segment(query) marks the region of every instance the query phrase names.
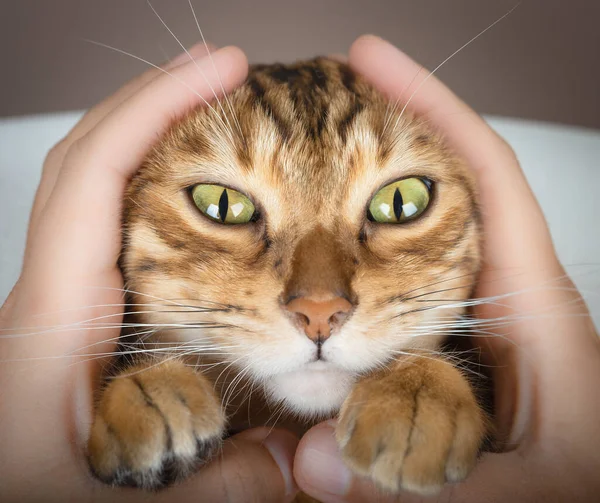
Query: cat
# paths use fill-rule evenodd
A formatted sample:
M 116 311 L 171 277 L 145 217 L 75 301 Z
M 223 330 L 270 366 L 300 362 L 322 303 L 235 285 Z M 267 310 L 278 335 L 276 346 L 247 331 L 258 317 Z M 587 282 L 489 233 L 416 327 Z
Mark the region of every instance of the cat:
M 371 478 L 382 490 L 433 494 L 447 482 L 463 481 L 474 465 L 488 429 L 487 415 L 465 373 L 440 351 L 452 321 L 463 314 L 479 269 L 481 227 L 475 182 L 468 168 L 423 121 L 401 110 L 342 62 L 324 57 L 288 65 L 258 65 L 251 67 L 247 82 L 221 102 L 198 108 L 176 123 L 154 148 L 129 185 L 124 201 L 122 269 L 132 311 L 131 330 L 123 340 L 121 364 L 102 388 L 88 445 L 89 461 L 94 474 L 106 483 L 156 489 L 189 475 L 214 453 L 227 433 L 277 417 L 276 422 L 301 431 L 323 418 L 337 417 L 336 438 L 345 461 L 356 474 Z

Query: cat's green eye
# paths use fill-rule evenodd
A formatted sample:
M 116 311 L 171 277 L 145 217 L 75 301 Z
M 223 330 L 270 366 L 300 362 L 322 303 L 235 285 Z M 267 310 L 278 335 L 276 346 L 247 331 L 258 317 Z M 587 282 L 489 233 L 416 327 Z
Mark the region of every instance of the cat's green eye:
M 255 215 L 256 210 L 254 205 L 248 197 L 237 191 L 217 185 L 204 184 L 200 184 L 193 187 L 191 193 L 194 203 L 203 214 L 212 220 L 220 223 L 233 225 L 247 223 L 251 221 Z
M 370 220 L 380 223 L 403 223 L 415 219 L 423 213 L 429 204 L 430 200 L 430 185 L 424 180 L 420 178 L 408 178 L 391 183 L 384 187 L 377 192 L 369 204 L 368 212 L 368 216 Z

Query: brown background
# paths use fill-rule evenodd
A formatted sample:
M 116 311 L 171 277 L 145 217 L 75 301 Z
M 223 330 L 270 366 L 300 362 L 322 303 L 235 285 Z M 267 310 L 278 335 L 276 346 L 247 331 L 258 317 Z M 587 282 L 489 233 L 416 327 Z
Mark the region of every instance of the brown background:
M 91 39 L 115 46 L 157 63 L 179 52 L 178 46 L 157 20 L 143 0 L 0 0 L 0 46 L 2 50 L 2 66 L 0 84 L 0 117 L 88 107 L 144 68 L 142 63 L 83 41 Z M 596 0 L 525 0 L 515 12 L 454 58 L 438 74 L 461 95 L 481 112 L 546 120 L 600 128 L 598 93 L 600 77 L 600 2 Z M 194 0 L 205 35 L 216 44 L 235 44 L 243 47 L 253 62 L 286 61 L 330 52 L 344 52 L 355 37 L 364 32 L 376 33 L 392 41 L 431 69 L 472 37 L 510 10 L 517 0 L 287 0 Z M 199 37 L 186 0 L 154 0 L 153 4 L 185 45 L 192 45 Z

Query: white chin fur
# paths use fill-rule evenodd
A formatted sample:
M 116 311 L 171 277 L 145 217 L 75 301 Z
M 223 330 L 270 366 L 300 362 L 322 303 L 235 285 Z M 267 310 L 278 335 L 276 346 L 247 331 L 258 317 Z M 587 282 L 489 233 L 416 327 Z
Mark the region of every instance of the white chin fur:
M 274 401 L 283 402 L 293 412 L 301 416 L 322 416 L 332 414 L 338 411 L 349 392 L 354 381 L 353 377 L 347 372 L 336 369 L 328 368 L 320 362 L 315 362 L 298 371 L 288 372 L 275 375 L 269 378 L 265 383 L 266 390 Z

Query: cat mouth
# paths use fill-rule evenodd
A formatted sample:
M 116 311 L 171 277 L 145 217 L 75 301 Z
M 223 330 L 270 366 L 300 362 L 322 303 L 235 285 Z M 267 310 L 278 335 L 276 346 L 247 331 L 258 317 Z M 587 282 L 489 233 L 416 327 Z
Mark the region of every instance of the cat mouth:
M 318 345 L 314 358 L 311 363 L 318 362 L 327 362 L 327 360 L 323 354 L 322 349 L 322 345 Z

